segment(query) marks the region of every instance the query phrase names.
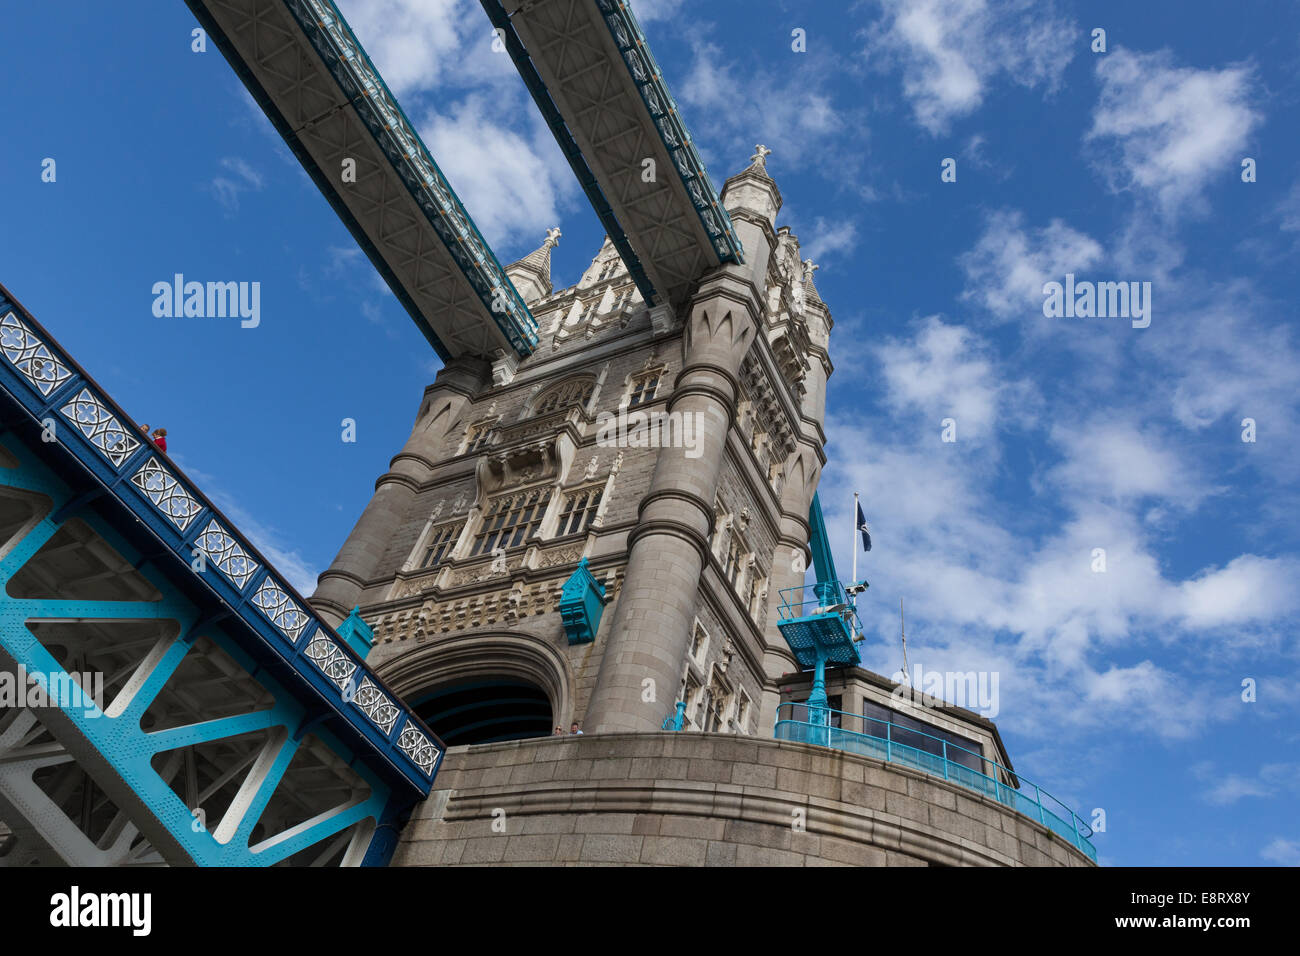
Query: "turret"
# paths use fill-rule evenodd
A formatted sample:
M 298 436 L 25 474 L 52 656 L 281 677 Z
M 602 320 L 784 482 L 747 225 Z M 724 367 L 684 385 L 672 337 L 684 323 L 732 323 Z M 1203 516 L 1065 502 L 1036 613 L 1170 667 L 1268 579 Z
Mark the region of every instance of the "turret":
M 505 270 L 526 304 L 530 305 L 550 295 L 552 291 L 551 270 L 551 249 L 557 244 L 562 232 L 557 226 L 549 229 L 543 244 L 539 248 L 520 260 L 507 266 Z

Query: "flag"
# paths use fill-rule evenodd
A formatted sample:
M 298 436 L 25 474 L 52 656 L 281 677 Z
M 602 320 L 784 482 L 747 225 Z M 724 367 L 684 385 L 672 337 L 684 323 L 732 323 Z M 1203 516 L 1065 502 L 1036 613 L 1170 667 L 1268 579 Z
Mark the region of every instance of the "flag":
M 864 550 L 868 552 L 872 549 L 872 543 L 866 521 L 859 501 L 856 506 L 856 513 L 857 529 L 861 532 Z

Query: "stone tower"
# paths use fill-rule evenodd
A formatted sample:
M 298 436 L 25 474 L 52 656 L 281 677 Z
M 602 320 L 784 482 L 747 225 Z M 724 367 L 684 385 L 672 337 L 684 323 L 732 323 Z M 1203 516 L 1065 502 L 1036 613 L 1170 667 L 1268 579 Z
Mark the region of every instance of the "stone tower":
M 707 271 L 681 309 L 648 307 L 608 238 L 575 286 L 553 289 L 550 258 L 560 230 L 551 229 L 541 247 L 506 270 L 538 320 L 543 342 L 529 359 L 449 363 L 426 390 L 411 433 L 311 601 L 369 649 L 367 663 L 439 733 L 449 749 L 433 790 L 403 829 L 394 865 L 633 863 L 664 865 L 1089 865 L 1061 818 L 1024 810 L 1010 760 L 991 722 L 935 699 L 911 705 L 881 676 L 850 667 L 826 681 L 844 742 L 837 750 L 793 738 L 810 685 L 776 626 L 781 589 L 803 584 L 809 561 L 809 509 L 825 459 L 823 424 L 832 322 L 793 234 L 776 222 L 782 199 L 759 146 L 748 167 L 728 180 L 720 196 L 744 245 L 744 262 Z M 873 714 L 885 716 L 918 747 L 889 747 Z M 940 772 L 925 747 L 941 747 L 946 768 L 951 742 L 967 765 Z M 683 733 L 673 730 L 679 700 Z
M 680 315 L 646 305 L 608 238 L 576 285 L 554 290 L 549 259 L 560 232 L 552 229 L 541 247 L 506 270 L 539 321 L 543 346 L 525 361 L 449 364 L 426 391 L 412 433 L 329 570 L 322 575 L 313 605 L 340 622 L 358 605 L 376 641 L 369 660 L 410 700 L 486 676 L 534 686 L 551 706 L 546 726 L 580 723 L 586 732 L 657 731 L 682 699 L 689 728 L 749 734 L 771 725 L 777 699 L 776 678 L 797 668 L 775 625 L 779 589 L 803 582 L 810 502 L 824 460 L 822 428 L 831 320 L 793 235 L 775 224 L 782 199 L 760 148 L 747 168 L 727 181 L 721 195 L 747 251 L 745 265 L 724 265 L 705 277 Z M 563 589 L 583 559 L 603 597 L 594 641 L 566 630 L 559 607 Z M 490 699 L 475 704 L 510 734 L 512 725 Z M 459 734 L 433 724 L 454 745 Z

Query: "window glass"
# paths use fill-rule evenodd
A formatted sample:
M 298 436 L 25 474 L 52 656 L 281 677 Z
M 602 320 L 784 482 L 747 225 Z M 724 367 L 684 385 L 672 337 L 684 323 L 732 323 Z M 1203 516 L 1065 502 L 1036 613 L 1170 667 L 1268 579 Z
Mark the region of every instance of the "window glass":
M 574 491 L 566 496 L 557 531 L 557 536 L 572 534 L 587 530 L 598 509 L 603 492 L 603 486 Z
M 456 542 L 464 523 L 444 525 L 434 530 L 427 545 L 420 567 L 425 568 L 435 566 L 447 557 Z
M 535 532 L 550 499 L 550 488 L 523 491 L 495 498 L 489 502 L 481 525 L 476 535 L 472 556 L 490 553 L 497 548 L 511 548 L 519 545 Z

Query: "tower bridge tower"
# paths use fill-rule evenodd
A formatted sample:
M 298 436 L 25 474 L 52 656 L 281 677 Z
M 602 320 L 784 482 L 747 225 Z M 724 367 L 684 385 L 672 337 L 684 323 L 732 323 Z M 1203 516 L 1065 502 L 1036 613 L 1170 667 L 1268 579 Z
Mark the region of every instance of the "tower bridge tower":
M 709 269 L 677 304 L 648 304 L 609 237 L 575 285 L 554 289 L 549 259 L 560 232 L 552 229 L 539 249 L 504 268 L 538 322 L 539 348 L 524 359 L 450 361 L 425 392 L 411 433 L 310 601 L 321 615 L 341 620 L 356 607 L 374 635 L 367 662 L 450 748 L 431 797 L 416 808 L 394 855 L 394 865 L 641 863 L 665 865 L 893 865 L 1088 864 L 1090 846 L 1073 811 L 1025 794 L 992 722 L 933 699 L 898 700 L 896 684 L 855 666 L 838 670 L 825 681 L 826 718 L 811 715 L 810 680 L 778 628 L 783 590 L 802 586 L 810 560 L 810 509 L 825 460 L 823 427 L 832 319 L 794 234 L 777 222 L 782 199 L 760 146 L 746 169 L 728 179 L 720 195 L 746 256 Z
M 745 264 L 725 263 L 704 276 L 681 307 L 649 308 L 608 238 L 575 285 L 553 289 L 549 257 L 560 230 L 506 271 L 538 321 L 540 348 L 518 363 L 450 362 L 424 394 L 411 434 L 311 600 L 320 612 L 341 622 L 356 605 L 375 634 L 370 660 L 426 718 L 449 746 L 544 735 L 577 722 L 586 733 L 659 731 L 678 700 L 685 702 L 685 727 L 746 735 L 772 725 L 778 698 L 776 678 L 798 667 L 776 628 L 778 590 L 801 582 L 807 562 L 808 509 L 824 459 L 822 424 L 832 319 L 799 255 L 799 240 L 776 222 L 782 199 L 759 148 L 748 167 L 727 181 L 721 195 L 746 251 Z M 586 632 L 562 614 L 565 597 L 589 573 L 595 600 Z

